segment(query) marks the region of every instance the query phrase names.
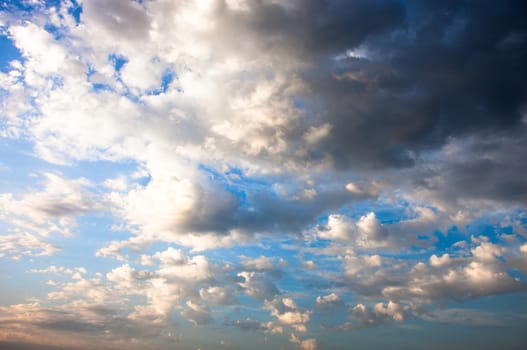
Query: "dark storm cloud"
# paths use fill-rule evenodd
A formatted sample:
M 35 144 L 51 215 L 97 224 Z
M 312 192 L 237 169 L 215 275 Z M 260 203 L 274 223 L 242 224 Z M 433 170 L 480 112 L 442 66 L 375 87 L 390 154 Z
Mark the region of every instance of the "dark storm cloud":
M 214 201 L 206 197 L 201 202 L 208 204 L 199 206 L 193 214 L 188 216 L 182 228 L 194 232 L 205 232 L 212 231 L 224 233 L 231 229 L 237 229 L 248 232 L 291 232 L 300 233 L 303 228 L 325 212 L 334 210 L 345 204 L 368 199 L 375 198 L 377 194 L 365 192 L 361 194 L 355 194 L 348 191 L 341 185 L 322 185 L 313 187 L 313 197 L 304 197 L 300 186 L 291 188 L 291 191 L 282 194 L 275 191 L 264 192 L 260 189 L 250 189 L 248 186 L 243 194 L 245 203 L 241 204 L 233 195 L 221 193 L 214 193 Z
M 294 2 L 270 2 L 255 0 L 247 0 L 248 11 L 229 11 L 226 6 L 218 6 L 218 19 L 224 28 L 234 34 L 241 46 L 255 42 L 266 49 L 310 59 L 313 55 L 338 53 L 342 48 L 352 47 L 360 43 L 369 35 L 387 30 L 402 22 L 404 18 L 404 8 L 400 2 L 394 1 L 373 1 L 361 0 L 350 3 L 349 1 L 313 0 Z
M 521 1 L 407 1 L 310 1 L 279 3 L 249 0 L 247 11 L 233 11 L 219 5 L 216 15 L 217 33 L 223 46 L 254 54 L 255 49 L 265 58 L 279 62 L 302 61 L 306 64 L 299 73 L 309 87 L 305 111 L 314 118 L 333 125 L 330 137 L 303 154 L 312 161 L 329 155 L 339 169 L 379 168 L 412 166 L 421 151 L 439 148 L 450 136 L 473 135 L 486 130 L 508 130 L 517 125 L 527 105 L 527 89 L 524 83 L 527 77 L 527 69 L 524 63 L 527 59 L 527 5 Z M 288 133 L 289 144 L 295 145 L 302 134 L 295 130 Z M 362 50 L 361 54 L 345 54 L 358 48 Z
M 499 132 L 487 133 L 471 140 L 457 145 L 462 153 L 455 155 L 449 160 L 429 167 L 425 165 L 415 177 L 414 186 L 436 192 L 441 198 L 449 202 L 455 202 L 462 197 L 472 199 L 490 199 L 511 204 L 527 204 L 527 182 L 525 176 L 527 169 L 525 158 L 527 147 L 527 129 L 524 125 L 513 130 Z
M 473 1 L 457 2 L 419 2 L 406 4 L 406 21 L 388 31 L 380 32 L 371 31 L 364 35 L 361 48 L 367 52 L 364 56 L 351 55 L 337 59 L 333 56 L 320 57 L 315 66 L 303 74 L 313 90 L 313 107 L 333 125 L 332 136 L 323 146 L 323 151 L 330 153 L 339 168 L 384 167 L 399 167 L 413 164 L 417 152 L 441 146 L 449 136 L 473 134 L 490 130 L 510 130 L 520 122 L 527 100 L 527 89 L 524 83 L 527 76 L 527 69 L 524 63 L 527 58 L 527 36 L 526 7 L 523 2 L 513 1 L 499 2 Z M 345 52 L 361 41 L 340 42 L 336 40 L 334 52 Z M 355 27 L 350 21 L 350 31 Z M 364 20 L 371 18 L 365 14 Z

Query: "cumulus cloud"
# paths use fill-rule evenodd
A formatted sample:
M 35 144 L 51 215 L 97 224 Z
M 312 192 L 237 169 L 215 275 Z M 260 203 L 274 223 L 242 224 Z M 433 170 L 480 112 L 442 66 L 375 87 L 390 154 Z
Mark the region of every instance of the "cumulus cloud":
M 243 271 L 237 274 L 242 280 L 237 284 L 243 289 L 244 293 L 252 297 L 262 300 L 271 300 L 276 295 L 280 293 L 275 283 L 275 278 L 270 274 L 263 272 L 251 272 Z
M 318 344 L 317 340 L 313 338 L 311 339 L 306 339 L 302 340 L 297 337 L 294 333 L 292 333 L 290 339 L 291 343 L 296 345 L 299 349 L 306 350 L 314 350 L 318 349 Z
M 355 242 L 358 246 L 366 248 L 374 248 L 384 246 L 388 235 L 388 231 L 386 227 L 381 224 L 376 217 L 375 213 L 371 212 L 361 217 L 355 222 L 345 216 L 334 214 L 329 216 L 327 226 L 319 229 L 318 232 L 319 237 L 326 239 L 333 239 L 348 242 Z
M 353 323 L 347 323 L 341 326 L 342 329 L 350 328 L 371 327 L 388 322 L 394 322 L 392 321 L 400 322 L 404 320 L 408 308 L 390 300 L 387 304 L 381 302 L 374 305 L 373 310 L 371 310 L 363 304 L 358 304 L 350 309 L 350 319 L 360 322 L 357 325 Z
M 202 299 L 206 301 L 210 302 L 216 305 L 230 305 L 237 304 L 237 300 L 236 300 L 234 292 L 227 287 L 213 286 L 206 289 L 204 288 L 200 289 L 199 293 Z
M 344 304 L 343 302 L 337 294 L 333 293 L 330 294 L 325 296 L 317 296 L 316 301 L 316 306 L 324 311 L 334 311 L 343 306 Z
M 305 333 L 307 329 L 306 325 L 310 318 L 311 312 L 309 311 L 301 311 L 293 300 L 293 299 L 286 297 L 276 297 L 272 300 L 266 300 L 264 304 L 265 308 L 270 310 L 272 316 L 276 317 L 281 324 L 290 326 L 297 332 Z
M 243 260 L 242 264 L 244 268 L 249 269 L 253 269 L 257 271 L 266 270 L 270 270 L 274 268 L 275 266 L 273 263 L 273 259 L 268 257 L 262 256 L 259 257 L 254 259 L 246 258 Z

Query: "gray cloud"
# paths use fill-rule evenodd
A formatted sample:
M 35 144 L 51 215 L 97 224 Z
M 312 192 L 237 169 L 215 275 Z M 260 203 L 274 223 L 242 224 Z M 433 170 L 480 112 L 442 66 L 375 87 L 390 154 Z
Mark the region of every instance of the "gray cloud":
M 476 137 L 451 143 L 450 154 L 447 158 L 438 162 L 431 162 L 430 166 L 425 166 L 418 170 L 414 183 L 417 187 L 432 191 L 445 200 L 451 202 L 461 199 L 490 200 L 510 205 L 527 205 L 527 183 L 523 177 L 527 170 L 523 157 L 527 148 L 526 125 L 520 125 L 514 131 L 486 133 L 480 137 Z
M 497 6 L 491 2 L 467 2 L 406 4 L 406 20 L 387 34 L 367 37 L 361 44 L 366 54 L 362 56 L 349 55 L 336 60 L 331 56 L 305 71 L 305 78 L 309 82 L 319 113 L 323 113 L 334 127 L 331 137 L 324 146 L 325 151 L 331 154 L 339 168 L 384 167 L 411 166 L 415 161 L 415 153 L 440 146 L 451 136 L 473 134 L 486 130 L 501 130 L 512 132 L 512 128 L 519 123 L 527 98 L 527 91 L 523 83 L 527 73 L 523 64 L 527 49 L 523 34 L 527 29 L 523 20 L 526 8 L 521 2 L 508 1 Z M 354 50 L 356 46 L 343 44 L 338 51 Z M 507 46 L 510 40 L 516 44 Z

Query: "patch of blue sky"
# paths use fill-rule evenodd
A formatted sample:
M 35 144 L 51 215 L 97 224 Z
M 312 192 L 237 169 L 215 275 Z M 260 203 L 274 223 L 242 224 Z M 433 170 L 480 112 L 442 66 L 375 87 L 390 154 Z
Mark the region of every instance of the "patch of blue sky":
M 72 228 L 73 237 L 66 237 L 56 234 L 52 234 L 47 241 L 52 244 L 59 247 L 61 250 L 52 256 L 44 259 L 40 259 L 38 263 L 41 269 L 51 265 L 70 267 L 83 267 L 90 271 L 97 271 L 103 273 L 111 271 L 112 269 L 122 265 L 122 262 L 112 258 L 96 257 L 96 252 L 102 247 L 101 242 L 109 242 L 113 240 L 119 240 L 127 238 L 125 234 L 112 230 L 112 225 L 116 223 L 113 218 L 108 215 L 104 215 L 100 213 L 84 214 L 77 217 L 78 226 Z
M 167 92 L 168 89 L 172 83 L 177 77 L 175 73 L 172 70 L 168 69 L 163 74 L 161 80 L 161 84 L 159 88 L 145 91 L 147 95 L 159 95 Z
M 13 0 L 9 1 L 4 1 L 0 2 L 0 10 L 5 11 L 14 11 L 14 10 L 30 12 L 35 10 L 41 7 L 43 3 L 37 2 L 33 2 L 25 0 Z M 44 5 L 51 2 L 55 3 L 60 4 L 60 0 L 55 0 L 53 1 L 44 1 Z
M 227 183 L 229 187 L 233 187 L 232 190 L 235 190 L 235 188 L 245 189 L 249 189 L 253 192 L 262 191 L 268 191 L 272 184 L 272 179 L 266 179 L 258 177 L 251 177 L 247 176 L 239 169 L 230 167 L 225 173 L 228 179 Z
M 88 68 L 86 72 L 86 77 L 88 82 L 89 81 L 90 82 L 92 87 L 92 91 L 96 92 L 103 91 L 108 91 L 115 92 L 115 89 L 111 86 L 107 84 L 103 83 L 96 82 L 94 83 L 90 81 L 90 78 L 97 72 L 94 66 L 90 64 L 88 64 Z M 114 65 L 115 67 L 115 63 L 113 63 Z
M 493 213 L 485 215 L 479 218 L 467 225 L 466 230 L 467 234 L 476 237 L 484 236 L 488 238 L 490 242 L 499 242 L 501 234 L 510 234 L 514 232 L 513 228 L 510 224 L 506 223 L 502 224 L 503 220 L 511 216 L 514 218 L 516 215 L 521 218 L 522 214 L 521 212 L 513 212 L 507 213 Z M 525 229 L 525 222 L 523 226 Z
M 303 307 L 312 307 L 313 302 L 318 295 L 328 295 L 328 290 L 336 285 L 335 281 L 330 282 L 326 279 L 322 277 L 314 275 L 311 271 L 307 271 L 301 268 L 297 269 L 291 268 L 284 273 L 284 277 L 276 281 L 276 284 L 279 290 L 286 291 L 286 294 L 293 295 L 296 302 Z M 325 273 L 329 273 L 331 271 L 325 271 Z
M 140 96 L 134 94 L 125 86 L 126 87 L 124 92 L 120 94 L 122 95 L 121 96 L 125 97 L 131 101 L 132 102 L 139 105 L 144 105 L 144 101 L 142 100 Z M 122 82 L 122 81 L 120 78 L 116 79 Z
M 243 208 L 251 207 L 252 205 L 249 200 L 249 196 L 260 191 L 267 191 L 271 186 L 272 184 L 262 179 L 248 177 L 244 175 L 242 170 L 238 168 L 230 168 L 226 172 L 221 172 L 207 165 L 200 163 L 197 168 L 204 173 L 214 182 L 222 185 L 226 191 L 236 196 L 239 202 L 240 207 Z
M 371 212 L 375 213 L 377 219 L 383 224 L 389 224 L 407 220 L 417 217 L 417 214 L 412 211 L 412 206 L 407 201 L 400 199 L 395 200 L 382 197 L 376 200 L 370 199 L 361 200 L 344 206 L 334 213 L 345 215 L 356 221 L 361 217 Z
M 66 178 L 75 178 L 84 177 L 95 183 L 101 183 L 107 179 L 115 178 L 122 175 L 127 175 L 132 173 L 138 169 L 138 165 L 135 161 L 129 160 L 124 160 L 119 162 L 103 160 L 99 160 L 95 161 L 80 161 L 74 164 L 76 166 L 55 166 Z
M 49 75 L 45 78 L 50 84 L 48 85 L 50 90 L 54 90 L 56 89 L 64 86 L 64 77 L 59 75 Z
M 82 5 L 76 0 L 71 0 L 71 2 L 72 6 L 68 7 L 68 8 L 67 12 L 75 19 L 76 26 L 80 24 L 81 15 L 83 11 Z
M 309 101 L 307 97 L 303 95 L 295 95 L 293 98 L 293 106 L 294 108 L 307 111 L 309 107 Z
M 121 83 L 125 90 L 120 94 L 127 98 L 132 102 L 139 105 L 143 105 L 144 104 L 140 96 L 135 95 L 122 80 L 120 73 L 121 70 L 128 61 L 127 57 L 123 55 L 115 53 L 113 53 L 108 56 L 108 60 L 113 66 L 115 71 L 114 75 L 114 79 L 120 83 Z
M 120 71 L 124 65 L 128 62 L 128 58 L 126 56 L 119 54 L 113 53 L 108 56 L 108 61 L 113 64 L 114 68 L 116 72 L 120 72 Z
M 28 272 L 31 269 L 48 268 L 52 263 L 51 257 L 37 257 L 21 256 L 19 260 L 15 260 L 8 258 L 2 258 L 2 267 L 0 270 L 0 284 L 3 288 L 0 288 L 0 305 L 5 306 L 15 304 L 25 303 L 34 298 L 45 299 L 47 293 L 52 290 L 45 282 L 50 278 L 45 278 L 41 275 Z
M 14 44 L 14 43 L 9 37 L 5 31 L 0 28 L 0 72 L 7 72 L 11 70 L 10 62 L 14 60 L 24 61 L 23 57 L 20 52 Z
M 97 92 L 106 91 L 115 92 L 115 89 L 111 86 L 107 84 L 101 83 L 92 83 L 92 91 Z
M 35 156 L 33 150 L 33 145 L 30 141 L 23 139 L 16 139 L 0 138 L 0 188 L 0 192 L 11 192 L 17 190 L 23 193 L 26 189 L 35 183 L 35 175 L 45 172 L 51 172 L 56 171 L 57 167 L 46 162 Z

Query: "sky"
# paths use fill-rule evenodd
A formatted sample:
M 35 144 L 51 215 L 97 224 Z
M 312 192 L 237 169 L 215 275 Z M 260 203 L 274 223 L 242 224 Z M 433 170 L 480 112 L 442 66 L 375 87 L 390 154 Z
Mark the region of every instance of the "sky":
M 366 349 L 525 349 L 527 342 L 527 28 L 525 1 L 259 0 L 0 0 L 0 349 L 28 350 L 147 349 L 158 350 L 255 349 L 313 350 Z

